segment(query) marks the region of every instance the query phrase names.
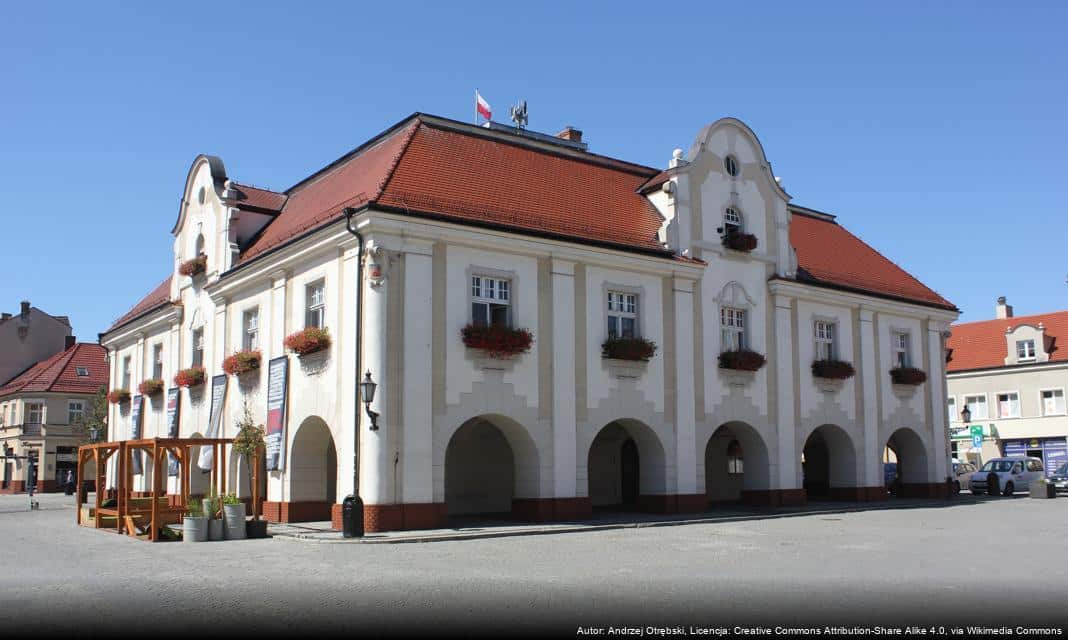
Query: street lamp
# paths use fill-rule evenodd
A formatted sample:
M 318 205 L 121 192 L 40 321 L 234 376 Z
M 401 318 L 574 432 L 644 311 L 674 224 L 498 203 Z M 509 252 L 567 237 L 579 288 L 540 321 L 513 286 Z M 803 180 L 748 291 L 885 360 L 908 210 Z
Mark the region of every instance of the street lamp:
M 99 437 L 100 431 L 99 427 L 93 426 L 88 429 L 89 433 L 89 438 L 91 443 L 96 443 Z
M 962 421 L 967 425 L 971 420 L 972 415 L 970 410 L 966 404 L 961 413 Z
M 361 399 L 365 405 L 365 410 L 371 422 L 370 426 L 370 430 L 378 430 L 377 418 L 380 414 L 371 410 L 370 405 L 374 398 L 377 387 L 377 384 L 372 380 L 370 371 L 365 372 L 365 379 L 359 383 L 359 387 Z

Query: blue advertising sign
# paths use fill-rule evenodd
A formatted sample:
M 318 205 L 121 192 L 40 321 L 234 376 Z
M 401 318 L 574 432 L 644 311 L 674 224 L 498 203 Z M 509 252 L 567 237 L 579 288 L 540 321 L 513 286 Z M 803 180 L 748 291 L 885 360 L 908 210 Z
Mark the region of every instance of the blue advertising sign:
M 179 431 L 179 424 L 178 420 L 179 416 L 180 396 L 178 387 L 175 387 L 168 390 L 167 395 L 166 411 L 167 429 L 168 438 L 177 438 Z M 178 460 L 172 454 L 168 454 L 169 458 L 168 465 L 168 476 L 179 476 L 179 467 Z
M 141 418 L 143 399 L 142 395 L 135 395 L 132 402 L 131 410 L 130 439 L 135 440 L 141 439 Z M 143 474 L 142 454 L 140 450 L 132 452 L 133 474 L 138 475 Z

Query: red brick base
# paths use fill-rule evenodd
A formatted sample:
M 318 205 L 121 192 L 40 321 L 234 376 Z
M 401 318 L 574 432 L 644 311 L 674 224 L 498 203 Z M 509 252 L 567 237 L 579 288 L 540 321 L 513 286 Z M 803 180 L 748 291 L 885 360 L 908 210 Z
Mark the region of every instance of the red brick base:
M 576 497 L 574 498 L 535 498 L 513 499 L 511 515 L 514 519 L 535 522 L 547 522 L 582 519 L 590 517 L 592 513 L 592 503 L 588 497 Z
M 873 487 L 831 487 L 826 498 L 832 500 L 863 502 L 870 502 L 885 501 L 888 497 L 886 486 L 875 486 Z
M 25 492 L 25 481 L 21 480 L 13 480 L 8 482 L 8 486 L 0 491 L 5 494 L 10 494 L 21 493 Z
M 368 533 L 396 530 L 411 530 L 441 528 L 447 523 L 447 511 L 445 503 L 410 503 L 408 504 L 371 505 L 364 505 L 364 530 Z M 337 509 L 338 518 L 332 525 L 337 529 L 342 529 L 341 510 Z
M 921 498 L 944 499 L 950 497 L 950 492 L 946 483 L 904 483 L 900 485 L 898 492 L 899 497 L 914 498 Z
M 637 509 L 642 512 L 666 514 L 679 513 L 697 513 L 705 511 L 707 507 L 707 496 L 703 494 L 668 494 L 664 495 L 638 495 Z
M 741 499 L 744 504 L 755 506 L 772 507 L 802 506 L 807 503 L 807 493 L 803 488 L 797 489 L 763 490 L 742 490 Z
M 265 519 L 270 522 L 289 523 L 331 520 L 331 503 L 326 501 L 309 501 L 275 502 L 264 501 L 263 506 L 263 514 Z

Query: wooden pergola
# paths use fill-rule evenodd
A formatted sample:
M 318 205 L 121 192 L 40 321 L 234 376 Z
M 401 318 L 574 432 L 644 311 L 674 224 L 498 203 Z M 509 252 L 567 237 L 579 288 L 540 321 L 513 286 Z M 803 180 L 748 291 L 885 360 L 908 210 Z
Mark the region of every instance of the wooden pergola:
M 87 444 L 79 447 L 77 462 L 77 524 L 82 525 L 82 506 L 87 497 L 83 477 L 85 465 L 91 461 L 95 463 L 95 491 L 94 528 L 102 528 L 103 517 L 114 517 L 116 532 L 140 537 L 139 530 L 148 527 L 147 539 L 154 542 L 160 540 L 161 526 L 179 522 L 187 507 L 190 488 L 190 471 L 195 462 L 190 450 L 195 447 L 212 447 L 213 457 L 210 486 L 221 496 L 227 494 L 226 453 L 233 440 L 217 438 L 155 438 Z M 148 504 L 132 496 L 134 474 L 132 456 L 142 452 L 147 453 L 151 464 L 151 489 Z M 117 454 L 116 505 L 103 508 L 107 462 Z M 250 460 L 252 515 L 257 521 L 260 515 L 259 484 L 260 451 Z M 165 484 L 168 466 L 168 455 L 173 456 L 179 465 L 180 493 L 161 505 L 161 499 L 168 499 Z

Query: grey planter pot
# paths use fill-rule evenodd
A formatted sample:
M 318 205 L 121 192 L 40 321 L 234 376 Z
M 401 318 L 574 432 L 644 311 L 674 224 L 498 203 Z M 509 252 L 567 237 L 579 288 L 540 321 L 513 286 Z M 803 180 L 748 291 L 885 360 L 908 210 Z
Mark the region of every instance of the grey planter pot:
M 223 505 L 224 517 L 223 521 L 225 524 L 226 538 L 232 540 L 246 539 L 246 508 L 244 504 Z
M 221 519 L 209 519 L 209 540 L 214 541 L 221 541 L 225 539 L 224 521 Z
M 1029 494 L 1031 498 L 1044 499 L 1049 499 L 1056 498 L 1056 487 L 1052 483 L 1038 482 L 1032 482 L 1029 486 Z
M 199 516 L 201 517 L 183 517 L 183 542 L 204 542 L 208 540 L 209 531 L 208 526 L 209 521 L 207 517 Z

